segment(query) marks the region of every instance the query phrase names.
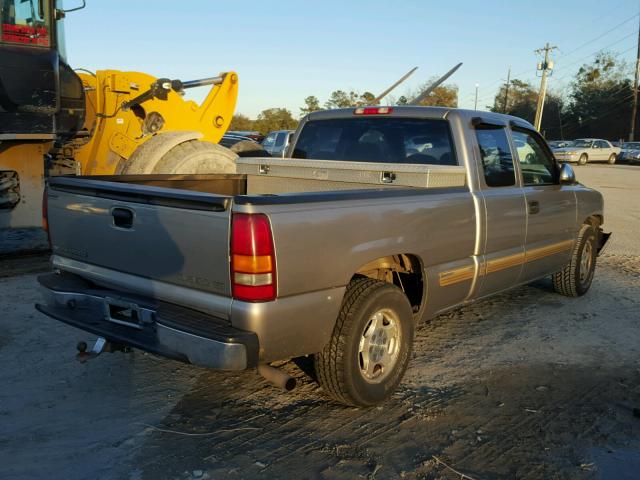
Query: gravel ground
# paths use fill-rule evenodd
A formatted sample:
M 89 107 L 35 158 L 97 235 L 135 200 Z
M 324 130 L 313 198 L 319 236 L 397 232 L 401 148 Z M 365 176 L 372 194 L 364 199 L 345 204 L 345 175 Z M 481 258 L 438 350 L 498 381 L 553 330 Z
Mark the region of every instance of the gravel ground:
M 276 390 L 252 372 L 224 374 L 174 362 L 140 352 L 108 354 L 82 365 L 74 359 L 76 341 L 88 339 L 83 333 L 38 314 L 31 305 L 38 300 L 34 270 L 46 268 L 46 262 L 32 258 L 23 267 L 3 260 L 0 270 L 0 478 L 130 479 L 257 478 L 413 478 L 447 479 L 460 478 L 451 468 L 477 479 L 599 478 L 608 479 L 638 478 L 640 466 L 640 248 L 636 240 L 640 231 L 640 167 L 587 165 L 576 169 L 579 181 L 602 190 L 606 200 L 605 226 L 614 232 L 608 252 L 600 259 L 592 291 L 578 300 L 553 294 L 549 281 L 544 280 L 432 319 L 418 327 L 414 357 L 401 387 L 390 401 L 378 408 L 357 410 L 326 402 L 320 389 L 291 363 L 282 367 L 297 377 L 301 386 L 290 395 Z

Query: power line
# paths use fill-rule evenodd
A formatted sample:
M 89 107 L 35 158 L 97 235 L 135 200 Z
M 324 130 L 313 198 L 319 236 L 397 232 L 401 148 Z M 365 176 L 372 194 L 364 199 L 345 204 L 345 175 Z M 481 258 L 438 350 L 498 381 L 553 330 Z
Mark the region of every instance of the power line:
M 578 130 L 585 125 L 589 125 L 595 122 L 600 121 L 605 117 L 619 111 L 619 107 L 625 103 L 631 98 L 632 98 L 632 94 L 630 94 L 625 97 L 613 105 L 613 108 L 608 109 L 601 113 L 596 117 L 594 117 L 580 123 L 573 124 L 573 128 L 569 127 L 566 133 L 569 134 Z M 565 126 L 568 124 L 564 124 Z
M 569 52 L 563 53 L 556 58 L 560 59 L 569 56 L 579 50 L 616 30 L 619 27 L 629 22 L 639 16 L 640 12 L 621 22 L 603 33 L 583 43 Z M 486 85 L 479 90 L 486 90 L 500 83 L 502 80 L 497 80 Z M 513 74 L 513 79 L 531 71 L 531 67 Z M 631 36 L 631 34 L 623 38 L 604 48 L 608 48 Z M 585 59 L 602 50 L 601 48 L 595 52 L 582 58 Z
M 576 61 L 561 67 L 564 69 L 568 69 L 568 68 L 584 61 L 603 51 L 606 47 L 602 47 L 604 48 L 593 52 L 586 56 Z M 571 76 L 573 76 L 573 73 L 568 73 L 556 79 L 556 83 Z M 634 45 L 634 46 L 617 53 L 621 55 L 633 50 L 637 47 Z M 632 34 L 627 36 L 628 38 L 632 35 L 637 35 L 637 32 L 633 32 Z
M 628 18 L 622 22 L 596 37 L 591 39 L 570 51 L 566 53 L 561 54 L 558 58 L 562 58 L 568 56 L 590 44 L 602 38 L 610 33 L 614 31 L 619 27 L 625 24 L 638 17 L 640 13 L 638 13 Z
M 567 68 L 571 66 L 581 62 L 593 56 L 593 55 L 603 51 L 625 40 L 630 37 L 637 35 L 637 31 L 635 31 L 628 34 L 612 43 L 600 48 L 599 49 L 584 56 L 568 64 L 567 64 L 562 68 Z M 559 63 L 562 65 L 562 62 Z

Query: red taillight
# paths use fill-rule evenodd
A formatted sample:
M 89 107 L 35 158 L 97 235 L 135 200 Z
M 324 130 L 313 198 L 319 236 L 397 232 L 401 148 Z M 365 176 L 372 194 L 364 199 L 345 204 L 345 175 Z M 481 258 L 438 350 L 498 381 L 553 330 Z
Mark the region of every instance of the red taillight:
M 276 272 L 275 253 L 270 223 L 268 217 L 263 214 L 234 214 L 232 218 L 231 239 L 231 277 L 233 297 L 239 300 L 253 302 L 270 301 L 276 299 Z
M 354 115 L 372 115 L 385 114 L 389 114 L 393 112 L 393 107 L 359 107 L 354 110 Z

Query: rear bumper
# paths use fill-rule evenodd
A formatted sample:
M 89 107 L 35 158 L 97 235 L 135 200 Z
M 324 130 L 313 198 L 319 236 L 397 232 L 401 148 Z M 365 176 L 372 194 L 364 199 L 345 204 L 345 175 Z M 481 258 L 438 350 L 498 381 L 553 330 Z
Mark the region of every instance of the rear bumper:
M 124 344 L 166 357 L 207 367 L 224 370 L 241 370 L 257 366 L 258 360 L 258 338 L 254 333 L 235 328 L 225 320 L 171 304 L 157 303 L 141 297 L 125 295 L 117 291 L 95 288 L 73 275 L 60 275 L 51 273 L 39 276 L 38 280 L 43 288 L 44 302 L 35 306 L 39 311 L 55 319 L 93 334 L 101 336 L 112 342 Z M 139 321 L 137 326 L 124 325 L 109 319 L 107 299 L 132 306 L 136 309 Z

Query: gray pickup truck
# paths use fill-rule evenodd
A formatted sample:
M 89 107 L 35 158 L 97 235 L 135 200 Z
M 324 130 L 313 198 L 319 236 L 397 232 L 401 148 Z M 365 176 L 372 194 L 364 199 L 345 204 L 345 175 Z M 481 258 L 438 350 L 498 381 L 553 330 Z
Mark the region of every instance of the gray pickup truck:
M 39 312 L 100 337 L 88 356 L 110 348 L 134 347 L 175 359 L 222 370 L 258 369 L 265 377 L 290 389 L 291 378 L 268 364 L 278 360 L 303 359 L 327 395 L 348 405 L 367 406 L 383 402 L 400 382 L 411 355 L 415 322 L 549 275 L 556 290 L 563 295 L 582 296 L 592 284 L 597 255 L 609 236 L 603 232 L 603 200 L 601 194 L 576 182 L 570 165 L 559 166 L 545 142 L 529 123 L 515 117 L 485 112 L 423 107 L 371 107 L 311 113 L 301 121 L 289 150 L 290 158 L 239 158 L 236 174 L 61 177 L 50 179 L 47 200 L 53 271 L 38 278 L 46 298 L 37 307 Z

